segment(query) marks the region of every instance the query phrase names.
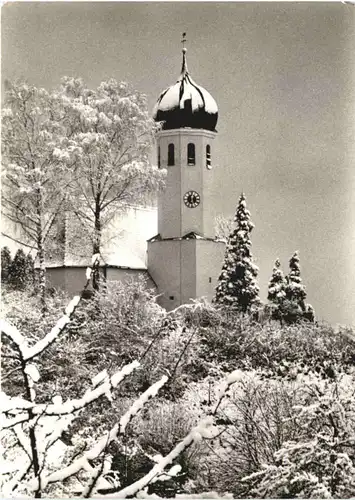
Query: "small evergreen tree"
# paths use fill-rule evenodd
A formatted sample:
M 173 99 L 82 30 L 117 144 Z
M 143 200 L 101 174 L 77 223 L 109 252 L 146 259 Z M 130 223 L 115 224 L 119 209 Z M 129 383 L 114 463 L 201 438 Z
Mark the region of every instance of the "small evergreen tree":
M 14 258 L 9 268 L 8 278 L 8 282 L 16 289 L 22 290 L 33 281 L 34 269 L 34 265 L 32 257 L 30 255 L 26 256 L 23 250 L 19 249 L 16 253 Z
M 1 282 L 3 283 L 7 283 L 8 281 L 9 270 L 12 262 L 12 259 L 11 254 L 9 248 L 6 246 L 1 249 Z
M 250 213 L 246 207 L 245 195 L 243 193 L 240 197 L 234 221 L 236 226 L 230 235 L 227 245 L 223 267 L 216 290 L 215 303 L 231 307 L 244 313 L 249 311 L 260 303 L 259 295 L 259 287 L 257 283 L 258 268 L 253 262 L 251 250 L 251 245 L 250 234 L 254 226 L 250 219 Z
M 307 295 L 305 289 L 305 287 L 302 282 L 300 268 L 300 260 L 297 250 L 291 258 L 289 262 L 290 271 L 286 279 L 287 283 L 285 289 L 285 300 L 282 305 L 282 315 L 287 323 L 294 323 L 303 319 L 306 319 L 310 321 L 314 321 L 314 312 L 313 308 L 310 304 L 306 304 L 305 300 Z
M 274 319 L 282 319 L 282 308 L 285 298 L 286 294 L 285 290 L 286 286 L 286 279 L 280 267 L 281 265 L 279 259 L 276 259 L 270 280 L 268 286 L 268 299 L 271 304 L 271 317 Z

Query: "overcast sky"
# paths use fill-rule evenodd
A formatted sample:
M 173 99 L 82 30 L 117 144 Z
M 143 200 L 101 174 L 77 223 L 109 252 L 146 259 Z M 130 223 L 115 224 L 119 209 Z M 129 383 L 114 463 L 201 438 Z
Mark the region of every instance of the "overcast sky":
M 279 256 L 286 272 L 289 258 L 296 249 L 300 251 L 303 278 L 307 288 L 309 302 L 314 305 L 318 318 L 336 323 L 355 324 L 355 6 L 341 3 L 308 2 L 196 3 L 179 2 L 163 3 L 98 2 L 88 3 L 26 3 L 6 3 L 2 10 L 2 79 L 27 79 L 30 83 L 48 88 L 57 87 L 63 75 L 81 76 L 91 87 L 108 77 L 126 81 L 147 94 L 151 109 L 161 91 L 176 80 L 181 66 L 181 33 L 187 30 L 188 64 L 192 77 L 213 95 L 219 107 L 218 137 L 215 142 L 216 196 L 220 201 L 220 211 L 227 215 L 233 213 L 241 190 L 245 191 L 255 227 L 252 237 L 254 256 L 260 268 L 260 282 L 263 297 L 275 258 Z

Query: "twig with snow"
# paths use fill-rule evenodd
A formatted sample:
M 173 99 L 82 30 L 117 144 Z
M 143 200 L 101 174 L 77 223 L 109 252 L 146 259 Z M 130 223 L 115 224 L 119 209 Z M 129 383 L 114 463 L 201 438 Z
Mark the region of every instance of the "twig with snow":
M 226 395 L 230 386 L 236 383 L 241 380 L 244 376 L 244 374 L 242 370 L 237 369 L 230 373 L 220 385 L 218 389 L 218 396 L 217 401 L 214 407 L 211 411 L 212 416 L 213 415 L 217 415 L 216 414 L 222 401 Z
M 90 475 L 90 477 L 86 486 L 83 491 L 81 496 L 85 498 L 89 498 L 94 491 L 100 489 L 100 485 L 99 480 L 103 478 L 103 476 L 109 472 L 111 467 L 112 461 L 112 457 L 104 455 L 102 459 L 101 465 L 95 469 L 93 471 Z
M 57 402 L 45 405 L 43 404 L 36 405 L 32 408 L 33 414 L 38 414 L 43 413 L 48 416 L 55 416 L 71 414 L 89 405 L 103 395 L 109 395 L 112 388 L 115 388 L 129 375 L 136 369 L 140 367 L 140 363 L 135 360 L 114 373 L 111 377 L 107 378 L 102 384 L 98 385 L 95 389 L 87 390 L 82 398 L 78 399 L 69 400 L 63 403 L 61 402 Z
M 133 496 L 146 487 L 158 476 L 163 473 L 165 468 L 169 465 L 184 451 L 195 442 L 201 441 L 205 437 L 210 437 L 213 426 L 213 419 L 209 418 L 202 420 L 199 425 L 192 429 L 188 435 L 171 450 L 169 454 L 159 460 L 153 467 L 149 473 L 134 483 L 126 487 L 114 494 L 110 494 L 110 498 L 125 498 Z

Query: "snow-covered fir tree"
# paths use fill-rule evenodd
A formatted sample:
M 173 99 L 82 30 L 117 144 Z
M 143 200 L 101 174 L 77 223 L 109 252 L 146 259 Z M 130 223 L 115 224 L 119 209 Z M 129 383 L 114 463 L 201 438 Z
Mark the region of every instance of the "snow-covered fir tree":
M 253 263 L 253 259 L 251 251 L 251 245 L 250 234 L 254 226 L 250 219 L 250 213 L 246 207 L 246 200 L 243 192 L 240 197 L 234 221 L 235 223 L 235 228 L 230 235 L 227 245 L 223 267 L 219 279 L 216 289 L 215 302 L 217 304 L 228 306 L 245 313 L 260 304 L 259 293 L 259 287 L 257 283 L 258 267 Z
M 297 250 L 292 256 L 289 262 L 289 267 L 290 271 L 287 277 L 287 284 L 285 292 L 286 294 L 286 298 L 295 302 L 302 307 L 306 298 L 306 294 L 305 287 L 302 282 L 300 267 L 300 259 Z
M 307 296 L 304 284 L 302 282 L 300 267 L 300 260 L 297 250 L 292 256 L 289 262 L 289 266 L 290 270 L 288 276 L 286 277 L 285 298 L 282 307 L 282 314 L 285 320 L 289 323 L 293 323 L 303 319 L 314 321 L 314 312 L 313 307 L 305 302 Z
M 286 287 L 286 279 L 283 272 L 281 268 L 280 260 L 277 258 L 275 262 L 271 277 L 268 286 L 268 300 L 271 304 L 270 309 L 271 317 L 275 319 L 281 319 L 282 313 L 281 309 L 285 299 L 286 295 L 285 289 Z
M 1 282 L 5 284 L 8 280 L 9 271 L 12 261 L 12 259 L 11 254 L 9 248 L 6 246 L 1 249 Z
M 279 304 L 285 298 L 286 294 L 285 295 L 286 280 L 284 274 L 281 269 L 280 259 L 279 261 L 278 257 L 275 262 L 271 277 L 269 282 L 268 289 L 268 300 L 277 304 Z
M 23 250 L 19 249 L 16 253 L 12 262 L 9 267 L 8 276 L 8 282 L 15 288 L 20 290 L 25 288 L 29 284 L 33 283 L 34 273 L 34 263 L 32 257 L 29 255 L 26 256 Z

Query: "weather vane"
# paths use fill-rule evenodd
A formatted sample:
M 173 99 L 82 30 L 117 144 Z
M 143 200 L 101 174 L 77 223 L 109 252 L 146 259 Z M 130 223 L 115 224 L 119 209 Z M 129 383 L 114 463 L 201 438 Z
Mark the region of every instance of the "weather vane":
M 187 42 L 186 36 L 186 32 L 183 32 L 182 34 L 182 38 L 181 42 L 184 50 L 186 48 L 185 46 L 186 40 Z

